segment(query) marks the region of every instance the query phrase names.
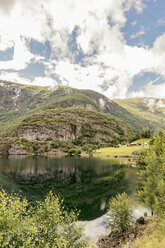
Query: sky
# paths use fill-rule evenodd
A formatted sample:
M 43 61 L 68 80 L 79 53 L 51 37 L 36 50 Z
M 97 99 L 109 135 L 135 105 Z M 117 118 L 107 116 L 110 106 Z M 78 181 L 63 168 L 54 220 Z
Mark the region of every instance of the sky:
M 142 97 L 152 97 L 165 98 L 165 0 L 0 0 L 0 79 L 19 83 L 54 87 L 58 85 L 63 85 L 81 89 L 89 89 L 97 91 L 111 98 Z

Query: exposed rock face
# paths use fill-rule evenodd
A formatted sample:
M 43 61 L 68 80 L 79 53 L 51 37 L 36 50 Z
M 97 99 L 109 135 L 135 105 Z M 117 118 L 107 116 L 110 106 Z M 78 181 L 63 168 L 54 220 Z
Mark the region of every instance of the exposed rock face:
M 16 144 L 13 144 L 11 148 L 9 149 L 8 154 L 10 156 L 21 156 L 19 155 L 23 156 L 26 156 L 27 154 L 26 150 L 22 147 Z
M 5 82 L 0 81 L 0 107 L 2 116 L 2 120 L 0 120 L 0 134 L 2 137 L 0 144 L 0 155 L 4 157 L 22 155 L 30 155 L 57 156 L 79 154 L 84 147 L 89 145 L 96 146 L 104 146 L 109 145 L 114 142 L 124 142 L 128 140 L 131 134 L 131 130 L 126 124 L 112 116 L 102 113 L 104 112 L 108 113 L 115 112 L 116 114 L 116 104 L 101 94 L 90 90 L 80 90 L 67 87 L 56 87 L 53 89 L 46 88 L 46 87 L 28 86 Z
M 113 139 L 120 138 L 122 135 L 125 141 L 130 134 L 129 128 L 123 123 L 111 117 L 94 111 L 79 109 L 78 110 L 74 108 L 75 109 L 68 109 L 64 111 L 62 109 L 52 112 L 47 112 L 33 115 L 25 119 L 20 127 L 16 129 L 11 133 L 11 137 L 15 137 L 22 138 L 26 140 L 31 142 L 38 141 L 52 141 L 56 140 L 63 141 L 73 141 L 81 138 L 81 144 L 87 144 L 94 141 L 99 143 L 102 145 L 106 144 Z
M 155 113 L 156 110 L 160 108 L 161 109 L 165 109 L 165 100 L 163 99 L 148 98 L 144 98 L 143 102 L 146 104 L 150 112 Z
M 49 129 L 45 127 L 22 127 L 17 130 L 17 135 L 19 138 L 23 138 L 29 141 L 50 141 L 54 140 L 67 141 L 72 141 L 79 137 L 81 134 L 81 126 L 75 125 L 74 124 L 66 125 L 57 124 L 53 123 L 55 124 L 51 124 L 51 130 L 49 125 Z

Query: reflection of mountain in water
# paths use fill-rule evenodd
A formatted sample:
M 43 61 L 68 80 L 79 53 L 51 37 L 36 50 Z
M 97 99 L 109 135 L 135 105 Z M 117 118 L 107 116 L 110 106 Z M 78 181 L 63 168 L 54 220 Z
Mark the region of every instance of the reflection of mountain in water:
M 107 163 L 103 164 L 103 161 L 99 161 L 98 159 L 82 159 L 64 158 L 62 159 L 23 159 L 7 160 L 3 164 L 4 160 L 0 160 L 0 173 L 9 177 L 17 181 L 43 181 L 53 179 L 55 182 L 75 183 L 92 181 L 96 179 L 101 175 L 105 175 L 114 172 L 114 170 L 119 170 L 119 164 L 112 164 L 111 166 L 107 166 Z M 102 163 L 102 166 L 99 164 Z
M 37 159 L 16 159 L 0 160 L 0 182 L 9 192 L 13 189 L 18 192 L 20 190 L 22 191 L 22 195 L 27 197 L 27 199 L 33 202 L 44 198 L 45 194 L 52 190 L 56 193 L 58 193 L 64 198 L 66 206 L 70 208 L 76 207 L 81 210 L 80 219 L 92 219 L 98 217 L 105 212 L 105 207 L 109 198 L 120 192 L 126 191 L 131 193 L 135 185 L 135 170 L 126 166 L 122 162 L 115 160 L 105 160 L 85 158 L 71 158 L 49 159 L 43 159 L 39 158 Z

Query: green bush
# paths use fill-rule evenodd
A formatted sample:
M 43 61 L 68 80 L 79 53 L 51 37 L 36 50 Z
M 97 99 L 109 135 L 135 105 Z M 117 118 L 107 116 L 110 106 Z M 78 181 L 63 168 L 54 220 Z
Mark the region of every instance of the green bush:
M 72 140 L 73 145 L 78 146 L 82 145 L 82 137 L 80 137 L 78 138 L 73 141 Z
M 45 146 L 45 148 L 44 152 L 48 152 L 49 150 L 48 146 Z
M 81 151 L 76 149 L 70 149 L 68 152 L 69 157 L 70 156 L 75 156 L 73 157 L 77 156 L 81 156 Z
M 84 145 L 82 148 L 84 152 L 85 151 L 88 155 L 92 156 L 95 150 L 99 148 L 101 146 L 97 145 L 89 144 L 88 145 Z
M 111 232 L 114 233 L 122 233 L 126 231 L 131 227 L 132 219 L 132 212 L 129 201 L 128 197 L 125 192 L 124 194 L 119 194 L 115 197 L 110 200 L 108 206 L 108 213 L 109 221 L 107 226 L 111 228 Z
M 83 231 L 83 227 L 77 223 L 77 214 L 73 211 L 67 212 L 62 205 L 62 202 L 59 197 L 50 192 L 47 196 L 43 202 L 37 202 L 35 209 L 30 206 L 26 199 L 21 200 L 17 194 L 12 194 L 8 195 L 3 189 L 0 193 L 0 247 L 6 247 L 4 248 L 14 247 L 28 247 L 26 248 L 34 247 L 42 247 L 67 248 L 84 248 L 89 247 L 89 243 L 84 235 Z
M 51 145 L 52 148 L 55 149 L 59 148 L 60 146 L 60 141 L 58 140 L 57 140 L 53 141 L 53 143 Z

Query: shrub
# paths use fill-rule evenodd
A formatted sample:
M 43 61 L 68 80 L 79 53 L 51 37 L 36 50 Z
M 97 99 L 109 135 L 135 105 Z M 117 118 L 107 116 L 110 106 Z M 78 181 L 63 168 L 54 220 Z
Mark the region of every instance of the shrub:
M 59 148 L 61 144 L 59 140 L 55 140 L 51 143 L 51 147 L 54 149 L 55 149 Z
M 122 193 L 124 194 L 119 194 L 115 197 L 110 200 L 108 206 L 108 213 L 109 221 L 107 226 L 111 228 L 112 233 L 122 233 L 126 231 L 131 227 L 132 219 L 132 209 L 131 211 L 129 200 L 127 195 L 125 194 L 127 193 Z
M 0 247 L 23 247 L 27 248 L 34 247 L 69 248 L 84 248 L 89 247 L 89 243 L 83 233 L 83 228 L 77 223 L 77 214 L 73 211 L 69 212 L 69 213 L 65 210 L 59 197 L 50 192 L 47 196 L 43 202 L 37 202 L 35 209 L 30 206 L 26 199 L 21 200 L 17 194 L 12 194 L 8 195 L 3 189 L 0 193 Z
M 71 156 L 81 156 L 81 151 L 76 149 L 71 149 L 68 151 L 68 155 Z

